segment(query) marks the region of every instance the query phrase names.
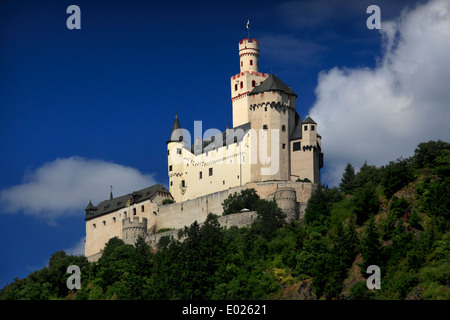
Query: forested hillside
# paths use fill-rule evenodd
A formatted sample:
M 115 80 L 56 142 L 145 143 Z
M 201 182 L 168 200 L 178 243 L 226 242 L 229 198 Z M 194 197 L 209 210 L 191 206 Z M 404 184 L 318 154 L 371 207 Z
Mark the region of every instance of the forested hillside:
M 216 216 L 210 214 L 202 227 L 195 223 L 184 229 L 185 242 L 163 238 L 157 251 L 152 251 L 141 238 L 133 247 L 114 237 L 108 242 L 98 263 L 89 263 L 85 257 L 67 255 L 62 251 L 56 252 L 50 259 L 48 266 L 8 285 L 0 293 L 0 299 L 446 299 L 450 299 L 450 216 L 450 144 L 441 140 L 418 144 L 413 156 L 407 159 L 398 159 L 378 168 L 365 163 L 357 174 L 349 163 L 338 188 L 319 187 L 308 203 L 304 220 L 284 224 L 284 215 L 275 203 L 259 199 L 254 190 L 246 190 L 229 198 L 224 204 L 224 214 L 247 207 L 258 212 L 258 219 L 250 228 L 221 229 Z M 366 284 L 366 270 L 369 265 L 378 265 L 381 271 L 381 290 L 368 290 Z M 78 265 L 81 270 L 82 285 L 80 290 L 69 290 L 66 285 L 68 265 Z

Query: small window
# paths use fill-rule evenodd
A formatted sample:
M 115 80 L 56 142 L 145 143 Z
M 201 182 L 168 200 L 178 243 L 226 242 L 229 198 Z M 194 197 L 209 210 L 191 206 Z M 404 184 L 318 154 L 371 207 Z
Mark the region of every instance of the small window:
M 202 172 L 200 170 L 199 175 L 199 179 L 202 179 Z
M 113 217 L 113 222 L 116 223 L 116 217 Z
M 252 87 L 255 87 L 256 85 L 256 81 L 254 80 L 252 80 Z
M 235 84 L 235 91 L 239 90 L 238 89 L 238 84 Z
M 141 208 L 141 212 L 144 212 L 144 205 L 142 205 Z
M 282 145 L 282 149 L 285 149 L 286 148 L 286 144 L 284 142 Z
M 304 126 L 304 131 L 307 131 L 307 126 Z
M 241 68 L 243 65 L 243 61 L 241 61 Z
M 253 60 L 250 60 L 250 64 L 252 67 L 253 64 Z
M 179 139 L 180 142 L 183 141 L 183 136 L 180 136 Z
M 212 176 L 213 174 L 213 168 L 209 168 L 209 176 Z
M 267 105 L 264 109 L 264 111 L 267 111 Z
M 103 220 L 103 225 L 106 226 L 106 222 L 107 221 Z
M 223 181 L 223 185 L 225 185 L 225 181 Z
M 177 154 L 181 154 L 182 152 L 181 153 L 181 148 L 177 148 Z
M 311 131 L 314 131 L 315 130 L 315 126 L 313 125 L 311 125 Z
M 173 186 L 173 181 L 170 181 L 170 186 Z
M 243 82 L 241 80 L 240 84 L 240 88 L 243 88 Z
M 124 213 L 124 219 L 128 218 L 127 217 L 127 213 L 125 211 Z
M 96 224 L 94 222 L 93 226 L 94 230 L 96 228 Z
M 168 150 L 167 155 L 170 155 L 170 150 Z
M 172 171 L 173 168 L 171 164 L 169 167 L 169 171 Z
M 267 130 L 268 128 L 268 126 L 267 125 L 263 125 L 263 130 Z
M 286 132 L 286 126 L 284 125 L 282 125 L 282 132 Z
M 297 151 L 301 150 L 301 143 L 299 142 L 294 142 L 293 145 L 293 151 Z
M 181 187 L 185 187 L 186 186 L 185 181 L 186 180 L 182 180 L 181 183 Z
M 133 208 L 133 215 L 136 215 L 136 208 Z

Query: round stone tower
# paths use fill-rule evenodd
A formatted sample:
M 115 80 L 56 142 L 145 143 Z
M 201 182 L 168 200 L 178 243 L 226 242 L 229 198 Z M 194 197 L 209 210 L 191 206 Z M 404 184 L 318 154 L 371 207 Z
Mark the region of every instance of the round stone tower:
M 122 239 L 126 244 L 130 244 L 135 245 L 137 239 L 140 236 L 145 239 L 146 235 L 147 225 L 147 218 L 142 218 L 142 222 L 139 222 L 139 217 L 132 217 L 122 220 Z
M 244 39 L 239 42 L 240 73 L 247 71 L 254 72 L 258 72 L 259 66 L 259 42 L 255 39 Z
M 296 192 L 294 188 L 286 187 L 278 189 L 272 194 L 275 200 L 280 209 L 286 214 L 286 221 L 289 222 L 293 220 L 298 220 L 298 214 L 296 196 Z

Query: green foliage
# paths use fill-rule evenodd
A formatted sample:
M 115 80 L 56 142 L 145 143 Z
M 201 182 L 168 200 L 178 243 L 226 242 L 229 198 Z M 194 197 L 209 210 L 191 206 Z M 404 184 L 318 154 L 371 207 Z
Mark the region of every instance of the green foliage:
M 378 213 L 380 205 L 376 193 L 375 186 L 371 183 L 367 183 L 362 187 L 356 190 L 355 193 L 353 211 L 356 216 L 356 223 L 360 226 L 366 221 L 373 216 Z
M 394 196 L 389 207 L 390 212 L 397 218 L 401 217 L 407 213 L 410 207 L 409 203 L 407 201 L 404 197 L 399 198 Z
M 354 168 L 349 162 L 346 167 L 340 183 L 339 186 L 340 190 L 344 192 L 344 193 L 351 194 L 355 188 L 355 181 L 356 177 Z
M 162 201 L 162 205 L 172 204 L 175 203 L 175 200 L 167 198 Z
M 260 199 L 255 189 L 244 189 L 239 194 L 235 192 L 234 194 L 230 194 L 227 199 L 225 199 L 222 205 L 224 210 L 222 215 L 226 215 L 240 212 L 244 208 L 252 211 L 256 210 L 257 201 Z
M 450 151 L 450 143 L 445 142 L 440 140 L 437 141 L 431 141 L 420 143 L 415 150 L 413 158 L 413 163 L 416 168 L 433 168 L 437 165 L 439 160 L 442 161 L 442 155 L 448 155 L 448 151 Z
M 176 230 L 173 228 L 162 228 L 160 229 L 156 232 L 157 234 L 162 233 L 169 231 Z
M 310 198 L 308 202 L 307 207 L 305 211 L 305 222 L 311 227 L 323 233 L 327 228 L 329 224 L 330 220 L 330 214 L 333 204 L 341 200 L 341 196 L 337 188 L 329 189 L 327 186 L 319 185 L 316 191 Z
M 384 193 L 387 199 L 391 198 L 393 194 L 405 186 L 414 179 L 413 178 L 410 162 L 412 162 L 408 159 L 404 159 L 402 160 L 398 160 L 395 162 L 391 162 L 386 166 L 382 168 L 382 174 L 381 183 L 384 188 Z
M 272 238 L 277 229 L 283 226 L 286 216 L 277 205 L 275 201 L 268 201 L 259 199 L 255 205 L 257 213 L 257 218 L 253 224 L 252 229 L 255 233 L 260 235 L 267 239 Z

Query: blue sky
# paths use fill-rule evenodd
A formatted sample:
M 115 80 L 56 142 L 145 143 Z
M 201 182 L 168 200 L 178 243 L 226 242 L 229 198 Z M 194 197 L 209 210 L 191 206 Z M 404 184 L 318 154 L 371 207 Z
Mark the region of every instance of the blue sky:
M 110 184 L 116 197 L 156 183 L 168 184 L 166 144 L 177 111 L 182 126 L 191 131 L 196 120 L 203 120 L 203 129 L 214 128 L 221 130 L 232 124 L 229 78 L 239 72 L 238 41 L 247 37 L 246 21 L 250 20 L 250 36 L 260 41 L 260 71 L 275 74 L 298 94 L 297 112 L 304 119 L 309 113 L 318 124 L 318 131 L 322 135 L 325 158 L 322 181 L 330 186 L 337 184 L 347 161 L 359 168 L 364 162 L 379 165 L 402 156 L 411 156 L 417 143 L 434 139 L 449 140 L 450 62 L 450 10 L 448 1 L 379 1 L 169 1 L 1 1 L 0 8 L 0 109 L 1 125 L 0 236 L 0 287 L 46 265 L 51 254 L 59 250 L 79 253 L 85 235 L 84 210 L 90 199 L 96 203 L 109 197 Z M 382 30 L 368 30 L 366 8 L 374 3 L 381 8 Z M 66 8 L 73 3 L 81 8 L 81 30 L 68 30 Z

